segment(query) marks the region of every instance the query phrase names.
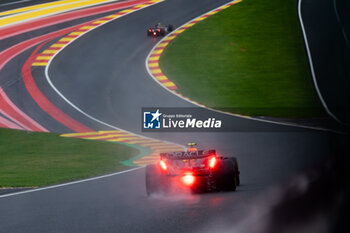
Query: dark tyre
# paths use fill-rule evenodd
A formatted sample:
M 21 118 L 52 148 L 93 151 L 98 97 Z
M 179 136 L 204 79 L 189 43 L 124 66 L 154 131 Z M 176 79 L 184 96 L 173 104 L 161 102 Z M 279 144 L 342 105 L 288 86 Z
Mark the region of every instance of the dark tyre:
M 168 30 L 169 32 L 173 31 L 173 25 L 169 24 L 168 26 Z
M 227 159 L 228 160 L 221 160 L 218 164 L 216 171 L 214 173 L 215 178 L 217 187 L 217 189 L 225 191 L 235 191 L 236 189 L 236 181 L 234 168 L 233 163 L 231 160 Z
M 146 180 L 145 178 L 146 186 L 146 191 L 148 196 L 155 193 L 161 193 L 166 191 L 166 187 L 167 181 L 166 183 L 167 177 L 160 171 L 159 167 L 153 164 L 154 165 L 148 165 L 146 168 Z
M 239 186 L 240 184 L 240 173 L 237 160 L 235 157 L 230 157 L 230 159 L 233 163 L 233 165 L 235 173 L 236 182 L 236 186 Z

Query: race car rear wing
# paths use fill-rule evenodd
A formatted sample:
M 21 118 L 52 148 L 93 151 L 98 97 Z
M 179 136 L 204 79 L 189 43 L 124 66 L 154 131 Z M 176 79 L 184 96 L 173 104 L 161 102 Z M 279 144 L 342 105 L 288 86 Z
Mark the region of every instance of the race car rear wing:
M 197 151 L 192 151 L 188 152 L 184 151 L 178 152 L 164 153 L 160 153 L 161 160 L 162 158 L 173 159 L 195 159 L 207 157 L 216 154 L 216 151 L 214 150 L 201 150 Z

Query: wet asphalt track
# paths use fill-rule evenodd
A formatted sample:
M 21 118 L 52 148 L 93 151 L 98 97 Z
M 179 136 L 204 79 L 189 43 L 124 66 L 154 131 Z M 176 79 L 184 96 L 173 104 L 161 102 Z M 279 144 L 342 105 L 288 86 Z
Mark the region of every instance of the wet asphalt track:
M 329 153 L 327 133 L 323 132 L 302 130 L 227 116 L 230 125 L 237 130 L 232 132 L 220 133 L 149 133 L 144 135 L 165 139 L 182 144 L 193 140 L 206 147 L 217 148 L 220 154 L 237 156 L 240 165 L 242 185 L 233 193 L 215 193 L 195 196 L 185 195 L 166 197 L 146 197 L 144 183 L 144 169 L 93 181 L 25 194 L 0 198 L 0 232 L 201 232 L 222 222 L 239 223 L 243 212 L 252 207 L 252 201 L 264 191 L 283 182 L 302 170 L 326 157 Z M 158 22 L 171 23 L 176 27 L 201 14 L 228 1 L 198 0 L 169 0 L 163 3 L 139 11 L 103 26 L 91 32 L 74 42 L 56 57 L 49 69 L 49 75 L 55 86 L 72 102 L 87 113 L 110 124 L 135 132 L 140 132 L 140 115 L 141 107 L 184 107 L 192 105 L 178 98 L 159 86 L 147 73 L 144 62 L 155 41 L 146 37 L 145 28 Z M 87 119 L 70 107 L 51 90 L 43 77 L 43 70 L 37 69 L 35 73 L 36 82 L 49 98 L 68 113 L 97 131 L 107 127 Z M 57 132 L 67 132 L 57 122 L 45 121 L 46 117 L 36 116 L 49 128 Z M 22 95 L 15 86 L 20 86 L 20 84 L 7 87 L 13 98 L 21 99 Z M 38 113 L 22 104 L 28 114 L 33 115 Z

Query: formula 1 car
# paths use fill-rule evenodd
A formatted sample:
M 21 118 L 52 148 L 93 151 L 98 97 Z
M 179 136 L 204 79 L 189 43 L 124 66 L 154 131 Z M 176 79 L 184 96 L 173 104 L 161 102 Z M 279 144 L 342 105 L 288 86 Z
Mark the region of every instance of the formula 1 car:
M 166 26 L 163 26 L 159 23 L 154 26 L 156 27 L 150 27 L 147 31 L 147 35 L 150 36 L 164 36 L 168 33 L 172 31 L 173 31 L 173 25 L 170 24 Z
M 187 150 L 189 151 L 166 153 L 161 153 L 159 161 L 155 164 L 149 165 L 146 168 L 146 186 L 147 196 L 156 193 L 164 193 L 178 190 L 183 188 L 188 189 L 193 193 L 198 193 L 214 191 L 235 191 L 237 186 L 240 184 L 240 173 L 238 167 L 237 159 L 234 157 L 222 157 L 217 155 L 215 150 L 202 151 L 192 150 Z

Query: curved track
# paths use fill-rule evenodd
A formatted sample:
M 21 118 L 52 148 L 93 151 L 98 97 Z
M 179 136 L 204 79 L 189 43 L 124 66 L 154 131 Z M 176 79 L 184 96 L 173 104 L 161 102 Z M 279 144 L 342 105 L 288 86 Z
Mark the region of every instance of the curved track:
M 327 133 L 323 132 L 302 130 L 229 116 L 223 116 L 235 131 L 223 133 L 147 133 L 146 136 L 168 140 L 181 144 L 191 141 L 217 149 L 219 153 L 237 156 L 240 164 L 242 186 L 235 193 L 218 193 L 191 196 L 185 195 L 166 197 L 146 197 L 144 185 L 144 169 L 92 181 L 45 190 L 0 198 L 0 232 L 190 232 L 203 231 L 209 228 L 215 229 L 216 224 L 224 222 L 237 223 L 242 220 L 242 213 L 252 207 L 252 200 L 268 188 L 281 183 L 315 162 L 327 157 L 329 152 Z M 140 134 L 140 107 L 193 107 L 190 103 L 186 102 L 162 88 L 148 76 L 145 66 L 145 59 L 156 42 L 146 36 L 145 28 L 158 22 L 171 23 L 176 27 L 228 1 L 224 0 L 169 0 L 136 12 L 104 25 L 88 33 L 72 43 L 56 56 L 48 68 L 47 77 L 43 67 L 32 68 L 34 79 L 39 88 L 48 99 L 67 114 L 93 130 L 106 130 L 110 128 L 84 116 L 67 103 L 51 88 L 46 79 L 49 78 L 57 89 L 76 106 L 88 114 L 109 124 Z M 1 83 L 8 82 L 17 77 L 15 84 L 7 85 L 5 89 L 7 94 L 23 111 L 50 131 L 62 133 L 72 131 L 51 117 L 36 105 L 27 92 L 18 69 L 18 64 L 24 64 L 34 47 L 14 58 L 1 72 Z

